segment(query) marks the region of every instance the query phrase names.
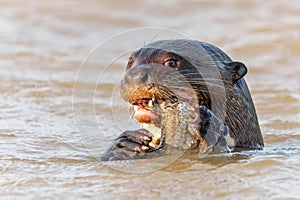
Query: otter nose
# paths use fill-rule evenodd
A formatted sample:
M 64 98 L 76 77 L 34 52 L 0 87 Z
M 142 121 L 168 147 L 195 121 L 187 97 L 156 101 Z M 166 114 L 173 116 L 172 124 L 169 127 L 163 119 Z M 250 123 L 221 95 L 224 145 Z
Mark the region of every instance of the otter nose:
M 126 84 L 132 85 L 131 84 L 137 85 L 150 83 L 149 82 L 150 80 L 150 68 L 148 67 L 134 67 L 130 69 L 126 72 L 125 79 Z

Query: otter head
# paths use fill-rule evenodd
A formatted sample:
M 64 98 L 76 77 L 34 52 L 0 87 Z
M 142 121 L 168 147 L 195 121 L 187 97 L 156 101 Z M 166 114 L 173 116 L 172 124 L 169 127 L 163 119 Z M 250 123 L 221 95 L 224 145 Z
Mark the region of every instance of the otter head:
M 147 46 L 133 53 L 130 57 L 127 66 L 126 73 L 121 83 L 121 95 L 124 100 L 132 104 L 135 110 L 134 117 L 141 123 L 153 124 L 159 128 L 161 125 L 161 118 L 162 110 L 169 105 L 181 101 L 186 102 L 193 107 L 196 107 L 200 104 L 208 106 L 210 103 L 210 99 L 205 84 L 200 84 L 202 77 L 197 71 L 197 69 L 183 57 L 171 51 L 168 51 L 162 48 L 149 47 Z

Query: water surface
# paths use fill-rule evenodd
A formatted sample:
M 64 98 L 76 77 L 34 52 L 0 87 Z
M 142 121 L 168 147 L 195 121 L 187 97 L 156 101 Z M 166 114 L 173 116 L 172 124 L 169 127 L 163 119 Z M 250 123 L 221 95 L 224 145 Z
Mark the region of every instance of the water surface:
M 126 1 L 84 1 L 78 0 L 62 2 L 54 1 L 14 1 L 0 0 L 0 7 L 0 188 L 1 199 L 168 199 L 241 199 L 299 199 L 300 169 L 300 94 L 299 86 L 300 62 L 300 4 L 297 0 L 281 1 L 240 1 L 236 0 L 222 1 Z M 111 141 L 125 129 L 135 126 L 129 116 L 130 110 L 124 111 L 124 106 L 118 96 L 118 82 L 124 73 L 126 58 L 131 51 L 156 38 L 155 31 L 147 35 L 132 33 L 132 37 L 124 36 L 124 43 L 113 39 L 106 43 L 106 39 L 130 28 L 161 27 L 175 30 L 189 37 L 211 43 L 220 47 L 234 59 L 244 62 L 248 67 L 249 71 L 246 77 L 256 106 L 265 142 L 265 150 L 199 158 L 195 156 L 178 159 L 168 157 L 161 159 L 105 163 L 98 161 L 96 156 L 108 147 Z M 91 50 L 102 43 L 97 50 L 82 64 Z

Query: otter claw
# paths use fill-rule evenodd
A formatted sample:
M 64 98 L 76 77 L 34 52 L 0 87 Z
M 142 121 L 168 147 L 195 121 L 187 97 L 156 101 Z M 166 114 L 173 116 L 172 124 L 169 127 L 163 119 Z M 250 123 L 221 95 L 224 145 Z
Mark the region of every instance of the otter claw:
M 140 130 L 132 131 L 126 131 L 120 135 L 117 139 L 117 140 L 123 138 L 142 145 L 148 145 L 152 140 L 153 135 L 146 130 L 144 129 L 138 129 Z
M 111 150 L 120 149 L 122 149 L 126 151 L 141 152 L 145 151 L 149 149 L 149 147 L 133 142 L 124 138 L 119 138 L 121 139 L 116 140 L 113 144 L 111 148 Z
M 203 138 L 205 138 L 206 144 L 207 142 L 207 147 L 206 152 L 212 152 L 210 151 L 217 152 L 230 152 L 230 149 L 227 143 L 226 137 L 228 132 L 228 126 L 227 126 L 210 110 L 204 106 L 200 106 L 200 113 L 201 123 L 200 132 Z
M 149 146 L 149 144 L 152 140 L 153 135 L 151 133 L 144 129 L 138 129 L 140 130 L 132 131 L 126 131 L 121 134 L 113 143 L 111 147 L 101 156 L 101 160 L 105 161 L 112 160 L 122 160 L 133 159 L 142 158 L 145 154 L 147 152 L 153 149 L 153 147 Z

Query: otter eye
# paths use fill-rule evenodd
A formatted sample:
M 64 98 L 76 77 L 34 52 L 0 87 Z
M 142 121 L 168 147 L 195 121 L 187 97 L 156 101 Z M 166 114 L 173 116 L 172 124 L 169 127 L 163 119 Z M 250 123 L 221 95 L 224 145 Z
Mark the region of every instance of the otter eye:
M 173 68 L 177 67 L 177 65 L 178 61 L 174 59 L 170 59 L 166 61 L 163 63 L 166 67 L 167 66 Z

